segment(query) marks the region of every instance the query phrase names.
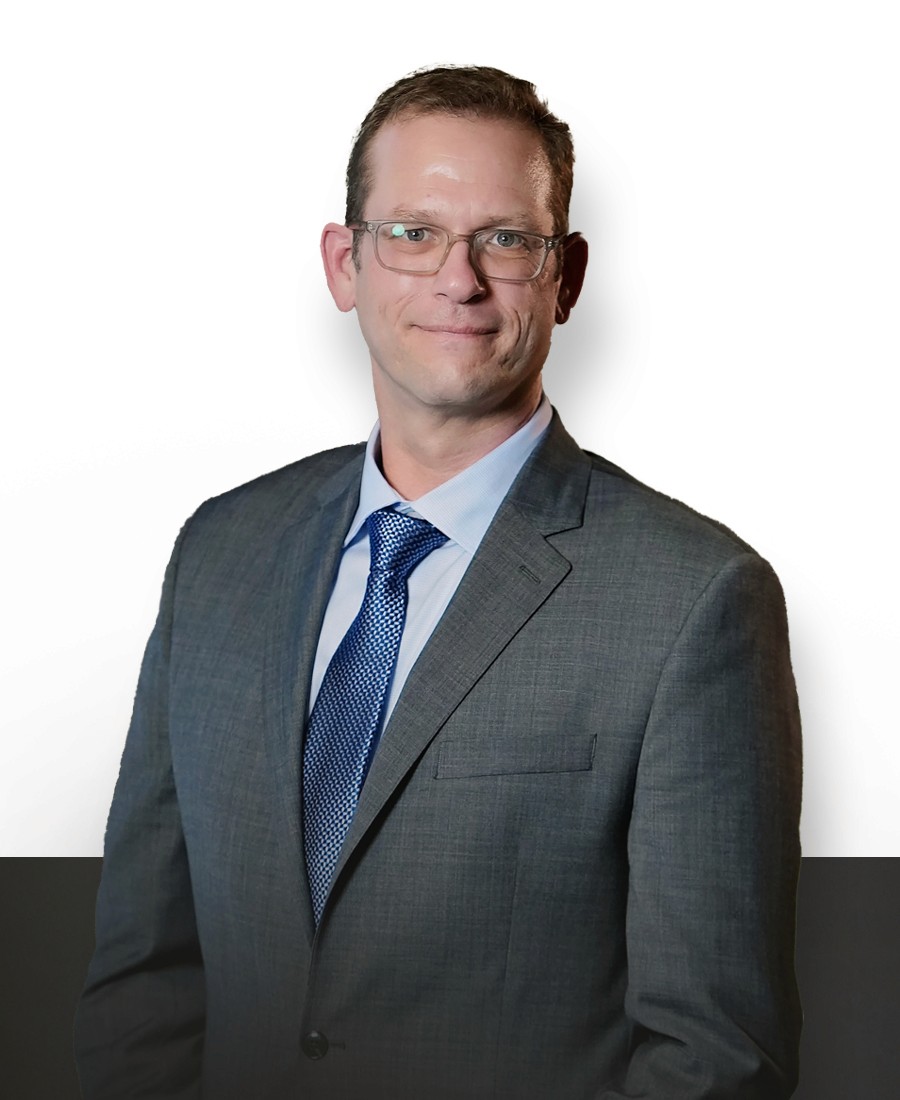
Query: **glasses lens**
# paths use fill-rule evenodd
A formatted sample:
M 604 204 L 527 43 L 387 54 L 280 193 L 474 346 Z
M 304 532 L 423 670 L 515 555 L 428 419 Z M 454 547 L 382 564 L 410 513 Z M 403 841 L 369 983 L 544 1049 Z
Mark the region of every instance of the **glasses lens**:
M 432 273 L 439 268 L 447 246 L 448 235 L 445 230 L 432 226 L 389 222 L 379 226 L 374 234 L 378 257 L 383 264 L 393 269 L 413 273 Z
M 479 265 L 485 276 L 508 280 L 525 281 L 532 279 L 541 270 L 546 253 L 545 240 L 540 236 L 507 229 L 495 228 L 477 233 L 473 241 Z
M 439 227 L 416 223 L 386 222 L 378 225 L 374 233 L 376 252 L 379 260 L 384 266 L 397 271 L 419 274 L 434 274 L 444 262 L 450 237 L 447 231 Z M 540 236 L 509 229 L 492 228 L 480 231 L 473 236 L 472 244 L 478 268 L 485 277 L 514 281 L 528 281 L 536 277 L 543 267 L 546 254 L 545 239 Z

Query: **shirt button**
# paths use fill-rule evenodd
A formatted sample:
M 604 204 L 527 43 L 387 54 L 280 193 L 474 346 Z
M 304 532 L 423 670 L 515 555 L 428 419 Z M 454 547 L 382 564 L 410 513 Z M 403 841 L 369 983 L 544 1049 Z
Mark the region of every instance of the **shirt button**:
M 312 1031 L 301 1038 L 301 1048 L 304 1054 L 311 1060 L 318 1060 L 324 1057 L 328 1050 L 329 1044 L 327 1037 L 323 1034 L 317 1031 Z

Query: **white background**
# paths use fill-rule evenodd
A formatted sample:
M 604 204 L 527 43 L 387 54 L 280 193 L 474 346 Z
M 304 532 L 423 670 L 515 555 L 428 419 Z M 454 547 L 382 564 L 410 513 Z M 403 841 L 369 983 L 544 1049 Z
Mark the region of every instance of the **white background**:
M 576 10 L 547 3 L 315 5 L 197 0 L 12 2 L 0 14 L 0 359 L 2 363 L 2 758 L 0 762 L 0 852 L 9 855 L 98 855 L 144 642 L 153 622 L 163 568 L 180 524 L 202 499 L 317 449 L 366 437 L 374 418 L 366 356 L 352 318 L 334 310 L 317 260 L 320 226 L 343 215 L 343 173 L 353 133 L 377 93 L 406 71 L 437 62 L 493 64 L 533 80 L 575 134 L 578 161 L 572 222 L 593 244 L 587 288 L 570 323 L 558 332 L 545 384 L 573 436 L 648 482 L 732 526 L 775 564 L 787 594 L 806 743 L 805 854 L 815 856 L 900 855 L 900 761 L 894 684 L 898 660 L 896 447 L 898 347 L 898 32 L 891 2 L 601 2 Z

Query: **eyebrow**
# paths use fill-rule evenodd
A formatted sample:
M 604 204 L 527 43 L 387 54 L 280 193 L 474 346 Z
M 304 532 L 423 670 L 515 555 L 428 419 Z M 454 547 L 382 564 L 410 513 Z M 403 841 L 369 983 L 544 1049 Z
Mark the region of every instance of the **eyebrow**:
M 511 213 L 497 214 L 488 214 L 482 224 L 475 227 L 475 230 L 494 227 L 499 228 L 517 228 L 540 235 L 544 235 L 531 213 L 521 211 Z M 389 215 L 389 220 L 408 221 L 441 226 L 442 214 L 432 209 L 395 208 Z

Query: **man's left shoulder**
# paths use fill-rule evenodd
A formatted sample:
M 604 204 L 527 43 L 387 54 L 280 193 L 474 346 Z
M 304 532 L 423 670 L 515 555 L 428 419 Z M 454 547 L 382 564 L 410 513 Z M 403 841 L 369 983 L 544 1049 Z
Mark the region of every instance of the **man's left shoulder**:
M 617 530 L 625 537 L 642 542 L 649 540 L 657 554 L 684 553 L 730 557 L 736 554 L 757 554 L 752 546 L 725 524 L 698 511 L 682 501 L 650 486 L 614 463 L 590 451 L 583 451 L 591 470 L 586 500 L 585 519 L 587 524 L 597 524 Z
M 608 616 L 613 610 L 646 638 L 665 636 L 671 644 L 694 610 L 709 601 L 735 610 L 739 617 L 784 622 L 786 611 L 781 584 L 768 561 L 726 525 L 645 484 L 608 460 L 588 452 L 582 452 L 588 471 L 581 525 L 552 537 L 552 544 L 571 564 L 570 576 L 581 601 L 596 601 Z
M 779 584 L 770 564 L 745 540 L 723 523 L 648 485 L 609 460 L 591 452 L 580 449 L 582 473 L 585 479 L 584 507 L 580 525 L 553 541 L 583 575 L 602 575 L 608 583 L 629 590 L 639 590 L 666 604 L 674 601 L 689 606 L 718 577 L 735 571 L 751 579 L 749 583 Z

